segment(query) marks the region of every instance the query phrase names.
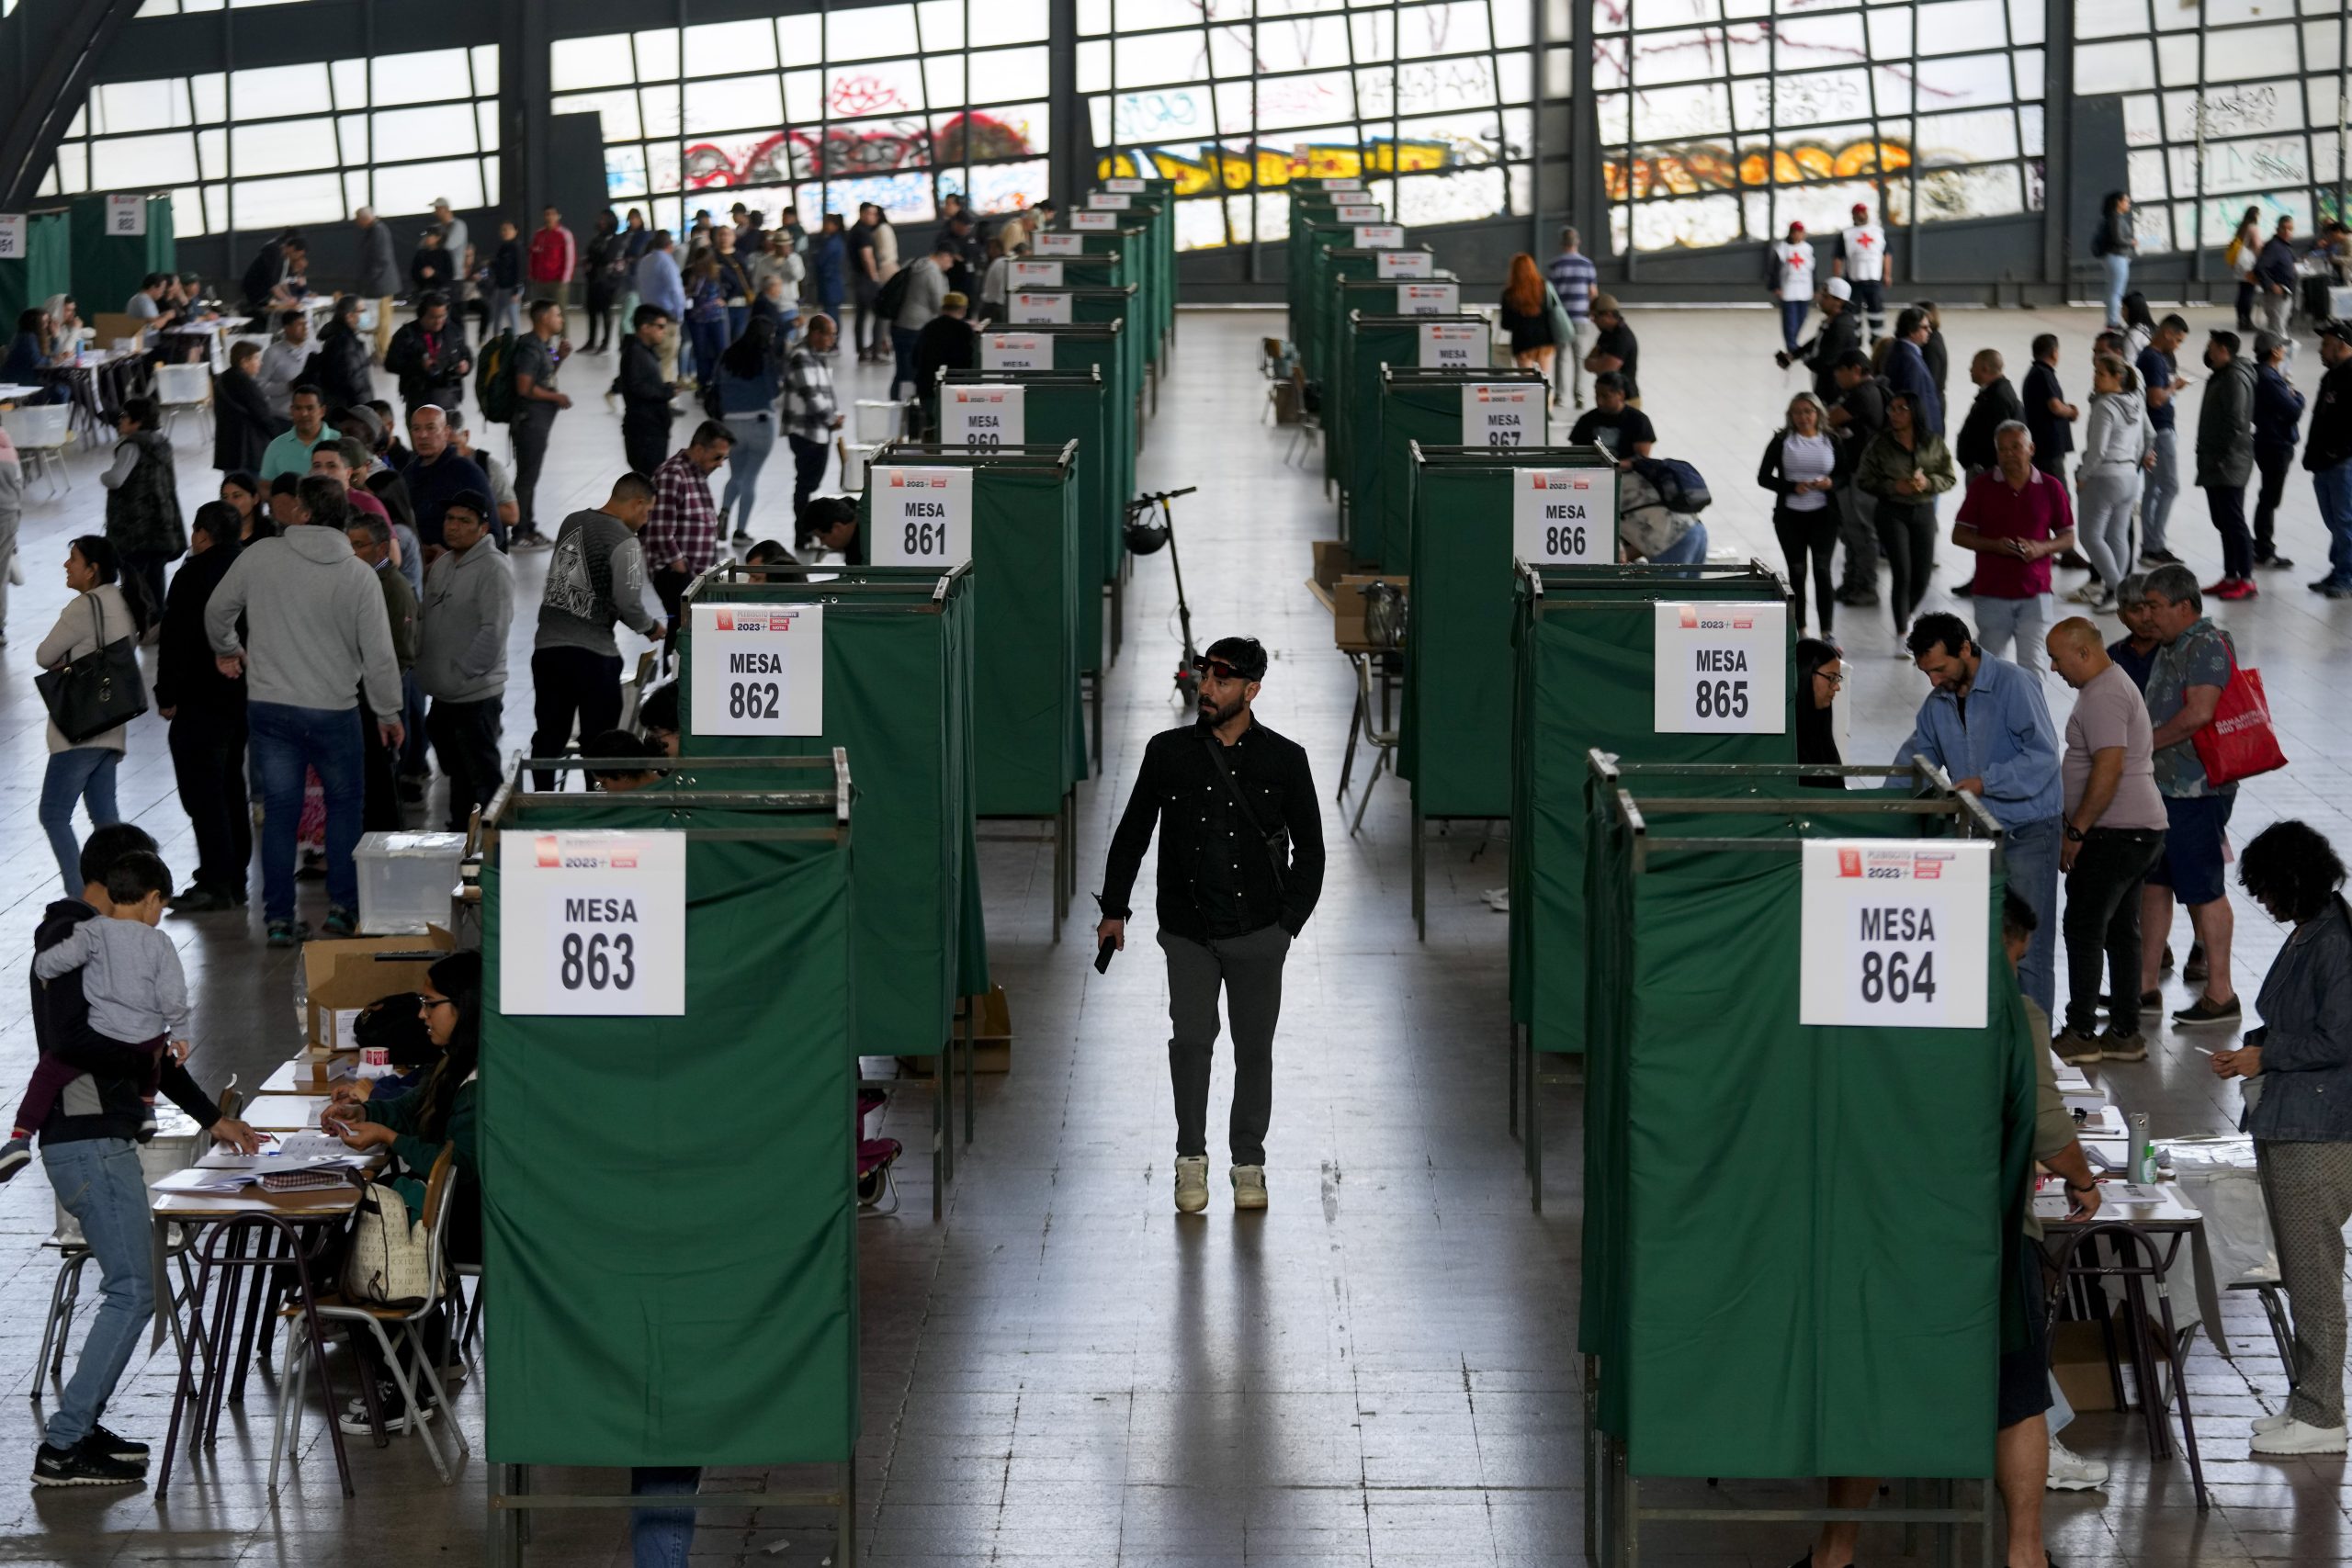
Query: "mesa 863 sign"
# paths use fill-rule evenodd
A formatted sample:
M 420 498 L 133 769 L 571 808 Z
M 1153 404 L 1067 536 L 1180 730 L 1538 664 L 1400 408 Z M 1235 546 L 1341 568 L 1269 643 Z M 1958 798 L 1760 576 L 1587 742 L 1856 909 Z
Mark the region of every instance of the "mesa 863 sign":
M 1980 840 L 1815 840 L 1803 845 L 1800 1022 L 1810 1025 L 1981 1029 L 1986 1021 L 1991 842 Z
M 869 558 L 874 564 L 948 567 L 970 558 L 973 470 L 967 468 L 876 468 L 870 471 L 868 488 L 873 531 Z
M 684 1012 L 685 835 L 678 830 L 536 832 L 510 830 L 500 837 L 499 932 L 500 1008 L 507 1015 L 596 1016 L 682 1016 Z

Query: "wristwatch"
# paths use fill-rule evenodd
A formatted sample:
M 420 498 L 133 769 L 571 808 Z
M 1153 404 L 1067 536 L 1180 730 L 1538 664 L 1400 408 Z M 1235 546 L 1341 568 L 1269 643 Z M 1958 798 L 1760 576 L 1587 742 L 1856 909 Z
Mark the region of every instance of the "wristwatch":
M 2084 832 L 2070 822 L 2064 825 L 2064 835 L 2066 840 L 2073 842 L 2083 842 L 2086 836 Z

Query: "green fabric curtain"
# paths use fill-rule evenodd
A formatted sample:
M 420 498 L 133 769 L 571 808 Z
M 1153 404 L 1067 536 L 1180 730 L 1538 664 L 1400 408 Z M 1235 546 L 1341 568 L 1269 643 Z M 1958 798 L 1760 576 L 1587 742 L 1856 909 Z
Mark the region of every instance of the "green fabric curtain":
M 1303 330 L 1295 336 L 1310 380 L 1319 385 L 1327 383 L 1331 374 L 1331 326 L 1328 320 L 1330 293 L 1329 253 L 1333 248 L 1351 244 L 1356 224 L 1320 220 L 1305 225 L 1302 231 L 1303 254 L 1295 255 L 1295 265 L 1303 265 L 1305 275 L 1297 303 Z
M 1541 373 L 1532 369 L 1425 370 L 1391 365 L 1378 373 L 1379 389 L 1368 444 L 1359 447 L 1368 460 L 1366 490 L 1351 497 L 1348 537 L 1355 558 L 1392 572 L 1403 570 L 1412 555 L 1410 444 L 1453 446 L 1463 443 L 1462 388 L 1468 384 L 1544 383 Z
M 1140 398 L 1133 389 L 1121 390 L 1130 370 L 1124 321 L 1069 326 L 1047 324 L 1004 329 L 1046 336 L 1052 342 L 1055 371 L 1096 370 L 1104 388 L 1105 449 L 1108 455 L 1104 477 L 1110 513 L 1102 545 L 1102 583 L 1111 582 L 1125 555 L 1121 527 L 1124 501 L 1136 492 L 1136 464 L 1139 443 Z
M 1409 468 L 1414 521 L 1409 561 L 1411 617 L 1407 647 L 1398 769 L 1413 785 L 1416 807 L 1427 816 L 1509 817 L 1510 809 L 1514 480 L 1524 468 L 1589 468 L 1613 484 L 1615 472 L 1590 448 L 1534 446 L 1513 449 L 1422 447 Z
M 91 321 L 96 313 L 119 313 L 149 273 L 177 270 L 171 201 L 164 196 L 146 199 L 147 233 L 141 237 L 114 238 L 107 233 L 107 197 L 101 194 L 74 197 L 71 204 L 72 290 L 79 303 L 83 321 Z
M 1683 568 L 1634 566 L 1544 569 L 1544 595 L 1532 596 L 1523 580 L 1514 589 L 1510 922 L 1513 1015 L 1539 1052 L 1581 1052 L 1585 1047 L 1584 783 L 1588 750 L 1598 748 L 1635 762 L 1793 762 L 1796 756 L 1792 688 L 1781 693 L 1785 723 L 1781 735 L 1657 734 L 1654 726 L 1653 603 L 1665 601 L 1773 601 L 1786 593 L 1778 575 L 1752 567 Z
M 852 1002 L 852 1036 L 856 1055 L 935 1055 L 952 1032 L 956 999 L 988 990 L 970 780 L 972 763 L 971 577 L 959 574 L 945 595 L 933 597 L 940 574 L 923 568 L 848 568 L 828 582 L 700 581 L 688 593 L 679 645 L 684 756 L 824 756 L 838 745 L 848 751 L 859 832 L 854 863 L 855 971 L 874 979 L 857 988 Z M 825 605 L 824 733 L 797 738 L 701 735 L 692 728 L 695 665 L 692 605 L 700 603 L 818 604 Z
M 507 1018 L 499 1013 L 500 873 L 484 870 L 485 1006 L 479 1096 L 490 1337 L 499 1348 L 500 1373 L 487 1394 L 486 1457 L 495 1463 L 748 1465 L 848 1460 L 859 1433 L 854 1147 L 855 1066 L 847 1020 L 852 968 L 848 846 L 829 831 L 818 837 L 692 841 L 688 846 L 686 1016 L 657 1019 Z M 550 817 L 548 826 L 650 829 L 680 826 L 676 814 L 616 795 L 606 807 Z M 793 813 L 695 813 L 695 826 L 775 829 Z
M 1705 780 L 1705 793 L 1788 799 L 1790 815 L 1751 816 L 1657 808 L 1657 780 L 1627 780 L 1642 804 L 1653 849 L 1637 872 L 1628 833 L 1600 800 L 1589 800 L 1593 1046 L 1587 1062 L 1587 1177 L 1581 1348 L 1601 1358 L 1603 1428 L 1626 1438 L 1635 1474 L 1694 1476 L 1972 1476 L 1991 1472 L 1996 1356 L 2018 1325 L 2014 1247 L 2030 1156 L 2035 1069 L 2018 987 L 1999 954 L 1999 870 L 1984 917 L 1991 929 L 1986 1030 L 1908 1031 L 1800 1026 L 1801 856 L 1785 851 L 1668 851 L 1657 842 L 1683 836 L 1782 840 L 1804 836 L 1915 838 L 1928 831 L 1917 817 L 1808 817 L 1792 780 L 1745 785 Z
M 1357 498 L 1369 493 L 1374 482 L 1370 473 L 1378 455 L 1377 424 L 1382 367 L 1419 368 L 1420 325 L 1431 322 L 1487 326 L 1485 316 L 1461 312 L 1425 316 L 1401 316 L 1392 313 L 1393 298 L 1382 302 L 1384 309 L 1358 309 L 1342 315 L 1338 339 L 1338 372 L 1326 387 L 1323 407 L 1326 457 L 1337 453 L 1329 465 L 1352 513 Z M 1347 295 L 1362 300 L 1367 292 L 1389 288 L 1394 285 L 1352 285 Z
M 40 308 L 51 295 L 74 292 L 72 281 L 72 220 L 65 210 L 29 214 L 27 220 L 26 254 L 21 260 L 0 261 L 0 321 L 13 337 L 16 320 L 25 310 Z

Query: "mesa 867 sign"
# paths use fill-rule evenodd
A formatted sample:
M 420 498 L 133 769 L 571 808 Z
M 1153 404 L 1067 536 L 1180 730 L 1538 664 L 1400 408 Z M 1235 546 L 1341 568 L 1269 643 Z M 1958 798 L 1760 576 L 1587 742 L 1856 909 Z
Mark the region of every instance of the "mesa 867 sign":
M 1808 1025 L 1981 1029 L 1986 1021 L 1991 842 L 1979 840 L 1815 840 L 1803 845 L 1800 1022 Z

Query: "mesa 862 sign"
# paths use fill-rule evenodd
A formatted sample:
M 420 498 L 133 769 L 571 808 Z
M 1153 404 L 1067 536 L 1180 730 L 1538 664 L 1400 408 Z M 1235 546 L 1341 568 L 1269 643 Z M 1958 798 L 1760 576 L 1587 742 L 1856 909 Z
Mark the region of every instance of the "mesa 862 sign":
M 967 468 L 876 468 L 870 470 L 868 487 L 873 531 L 869 558 L 873 564 L 947 567 L 970 558 L 973 470 Z
M 501 1012 L 516 1016 L 683 1016 L 684 1005 L 685 835 L 675 830 L 535 832 L 510 830 L 500 837 L 499 944 Z
M 1982 1028 L 1986 1022 L 1991 843 L 1983 840 L 1815 840 L 1803 848 L 1800 1022 L 1808 1025 L 1927 1028 Z

